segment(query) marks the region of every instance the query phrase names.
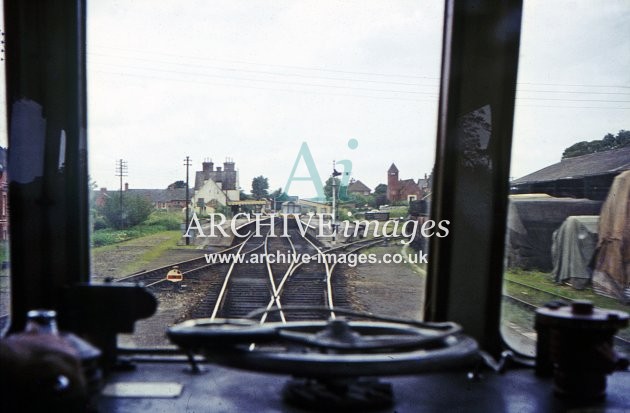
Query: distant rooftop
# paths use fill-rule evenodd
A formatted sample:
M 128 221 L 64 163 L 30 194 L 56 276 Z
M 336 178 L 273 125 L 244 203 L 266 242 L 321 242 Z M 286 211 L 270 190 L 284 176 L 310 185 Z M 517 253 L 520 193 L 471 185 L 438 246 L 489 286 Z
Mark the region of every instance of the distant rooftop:
M 122 193 L 130 195 L 138 195 L 146 198 L 153 202 L 168 202 L 176 200 L 186 200 L 186 192 L 185 188 L 175 188 L 171 189 L 127 189 Z M 108 190 L 106 192 L 107 196 L 117 196 L 120 192 L 117 190 Z M 97 193 L 103 192 L 101 191 L 93 191 Z
M 630 145 L 623 148 L 590 154 L 564 159 L 557 163 L 512 181 L 510 185 L 516 185 L 539 182 L 552 181 L 563 179 L 578 178 L 614 173 L 626 170 L 630 170 Z
M 352 182 L 348 185 L 347 192 L 372 192 L 370 191 L 372 190 L 359 180 L 357 180 Z

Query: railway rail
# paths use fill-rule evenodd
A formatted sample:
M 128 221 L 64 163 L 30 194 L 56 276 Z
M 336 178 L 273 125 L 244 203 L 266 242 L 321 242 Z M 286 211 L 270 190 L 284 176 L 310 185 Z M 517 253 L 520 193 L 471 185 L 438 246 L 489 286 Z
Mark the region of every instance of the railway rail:
M 223 278 L 214 283 L 215 291 L 209 291 L 210 295 L 215 294 L 217 298 L 209 297 L 208 303 L 214 303 L 212 308 L 207 305 L 192 312 L 194 318 L 243 318 L 264 307 L 259 322 L 322 318 L 321 307 L 327 308 L 331 317 L 335 316 L 334 309 L 349 306 L 342 279 L 333 277 L 337 263 L 328 263 L 326 259 L 317 261 L 317 255 L 336 253 L 350 254 L 382 242 L 382 238 L 359 240 L 326 249 L 307 233 L 304 237 L 297 228 L 289 228 L 289 237 L 269 237 L 267 232 L 262 239 L 249 237 L 238 243 L 212 254 L 237 254 L 250 255 L 256 253 L 269 254 L 276 250 L 288 252 L 287 256 L 294 257 L 298 254 L 309 254 L 313 260 L 306 264 L 296 260 L 280 263 L 241 264 L 209 263 L 204 256 L 132 274 L 111 281 L 141 283 L 151 289 L 170 284 L 164 275 L 176 265 L 187 280 L 194 279 L 214 267 L 218 269 L 213 276 Z M 517 281 L 505 279 L 506 283 L 530 290 L 550 298 L 543 300 L 528 300 L 504 293 L 503 297 L 509 303 L 532 313 L 539 307 L 552 300 L 560 300 L 570 303 L 574 299 Z M 625 351 L 630 351 L 630 338 L 616 334 L 614 341 Z M 0 330 L 8 324 L 9 314 L 0 315 Z M 282 311 L 284 305 L 294 308 L 289 312 Z
M 172 285 L 165 276 L 175 265 L 182 273 L 183 279 L 204 290 L 207 297 L 192 307 L 186 318 L 235 318 L 246 317 L 252 312 L 261 308 L 269 310 L 278 309 L 270 320 L 267 313 L 262 315 L 261 322 L 267 321 L 287 321 L 287 317 L 282 310 L 283 305 L 294 307 L 311 307 L 310 310 L 291 310 L 291 319 L 321 319 L 324 313 L 311 309 L 317 307 L 326 307 L 330 309 L 341 307 L 350 307 L 345 289 L 345 279 L 332 277 L 336 264 L 327 262 L 324 257 L 317 261 L 317 256 L 334 253 L 338 255 L 354 253 L 359 250 L 387 240 L 387 238 L 363 239 L 326 248 L 313 236 L 306 231 L 304 237 L 295 225 L 288 229 L 288 237 L 280 236 L 271 237 L 268 232 L 262 237 L 249 237 L 230 247 L 213 253 L 214 255 L 231 254 L 230 262 L 218 260 L 209 263 L 205 256 L 129 275 L 111 282 L 138 282 L 155 291 L 168 290 Z M 272 263 L 268 260 L 254 263 L 251 257 L 255 254 L 263 255 L 274 254 L 277 250 L 286 253 L 286 257 L 293 257 L 289 261 Z M 298 258 L 307 255 L 312 259 L 311 263 L 298 262 Z M 274 234 L 280 233 L 275 229 Z
M 324 254 L 329 254 L 334 251 L 338 254 L 347 254 L 381 241 L 364 240 L 332 248 L 325 249 L 309 235 L 302 234 L 296 227 L 289 229 L 289 237 L 266 237 L 256 249 L 261 249 L 265 256 L 276 251 L 286 251 L 290 260 L 280 263 L 272 263 L 267 260 L 263 263 L 252 264 L 232 263 L 224 279 L 223 284 L 215 302 L 210 318 L 242 318 L 261 308 L 267 309 L 260 317 L 260 322 L 271 321 L 285 322 L 289 319 L 304 319 L 321 318 L 321 312 L 309 310 L 291 312 L 290 317 L 282 310 L 283 306 L 300 307 L 324 307 L 330 309 L 330 315 L 334 318 L 334 308 L 349 306 L 343 279 L 334 276 L 335 264 L 328 261 Z M 297 257 L 309 256 L 308 263 Z M 239 248 L 243 249 L 248 240 Z
M 177 266 L 184 276 L 190 276 L 207 269 L 212 266 L 221 264 L 217 262 L 209 264 L 206 255 L 217 255 L 228 254 L 237 252 L 242 245 L 248 242 L 249 238 L 244 240 L 229 247 L 197 258 L 174 263 L 148 270 L 141 271 L 111 280 L 113 282 L 126 282 L 141 283 L 147 287 L 152 287 L 158 285 L 167 281 L 165 275 L 168 271 Z M 359 240 L 328 249 L 322 247 L 318 247 L 322 252 L 327 253 L 347 248 L 358 245 L 371 245 L 376 242 L 381 242 L 384 240 L 379 238 L 378 241 L 364 240 Z M 259 248 L 265 247 L 267 237 L 265 236 L 263 241 L 248 248 L 243 254 L 247 254 L 257 252 Z M 273 239 L 288 239 L 293 253 L 298 253 L 303 254 L 304 252 L 301 246 L 294 248 L 291 239 L 287 237 L 273 237 Z M 295 229 L 289 229 L 290 233 L 301 237 L 301 234 Z M 307 233 L 306 237 L 311 244 L 317 240 L 311 241 L 313 237 Z
M 314 262 L 307 264 L 294 260 L 284 263 L 238 264 L 234 263 L 208 262 L 206 255 L 109 280 L 114 283 L 123 282 L 140 283 L 152 290 L 167 288 L 172 285 L 165 276 L 175 265 L 182 272 L 184 281 L 195 281 L 212 271 L 211 278 L 221 278 L 220 282 L 215 280 L 209 287 L 207 303 L 216 303 L 211 310 L 207 304 L 193 310 L 191 315 L 196 318 L 221 316 L 222 318 L 243 317 L 255 310 L 262 308 L 271 309 L 275 307 L 282 310 L 283 305 L 307 307 L 320 307 L 325 306 L 332 310 L 336 307 L 349 305 L 343 286 L 344 280 L 333 278 L 333 272 L 337 265 L 322 259 L 322 263 L 317 263 L 316 256 L 335 252 L 349 254 L 378 243 L 382 243 L 384 239 L 364 239 L 325 249 L 310 233 L 303 236 L 297 228 L 290 228 L 289 233 L 290 237 L 269 237 L 267 233 L 262 239 L 250 237 L 229 247 L 213 253 L 217 255 L 228 254 L 237 254 L 250 255 L 256 253 L 272 253 L 276 250 L 287 250 L 288 256 L 309 255 Z M 296 319 L 322 318 L 322 311 L 292 311 L 291 318 Z M 0 330 L 8 323 L 9 314 L 0 315 Z M 275 317 L 282 321 L 286 321 L 287 317 L 280 311 Z M 263 322 L 269 317 L 266 313 L 261 317 Z
M 576 299 L 571 298 L 532 286 L 528 284 L 512 280 L 504 279 L 504 283 L 509 283 L 520 286 L 519 287 L 528 289 L 537 293 L 547 295 L 551 299 L 535 303 L 509 294 L 504 292 L 503 296 L 506 301 L 529 312 L 533 313 L 547 302 L 554 300 L 559 301 L 557 300 L 563 301 L 569 304 Z M 629 339 L 618 334 L 614 336 L 614 341 L 622 350 L 627 352 L 630 351 L 630 339 Z M 529 327 L 533 328 L 533 321 Z

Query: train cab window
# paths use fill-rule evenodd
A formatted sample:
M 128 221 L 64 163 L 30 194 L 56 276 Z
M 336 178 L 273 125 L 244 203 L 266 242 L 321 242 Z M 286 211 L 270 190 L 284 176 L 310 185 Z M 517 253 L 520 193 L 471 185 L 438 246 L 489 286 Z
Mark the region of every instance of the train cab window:
M 331 306 L 417 320 L 422 319 L 429 238 L 448 235 L 448 222 L 429 222 L 435 148 L 444 6 L 438 2 L 379 2 L 349 1 L 299 2 L 202 2 L 191 8 L 178 2 L 143 2 L 116 3 L 89 2 L 87 12 L 87 59 L 92 237 L 92 281 L 143 282 L 160 301 L 156 316 L 136 324 L 136 333 L 119 338 L 120 346 L 158 347 L 169 345 L 163 333 L 169 325 L 188 319 L 243 317 L 255 309 L 288 306 Z M 274 321 L 319 317 L 324 315 L 299 312 L 269 314 Z
M 618 194 L 630 194 L 627 85 L 628 4 L 616 0 L 604 3 L 505 1 L 326 1 L 197 2 L 193 7 L 174 1 L 96 2 L 31 2 L 3 0 L 7 36 L 6 113 L 9 156 L 11 287 L 0 271 L 0 310 L 12 313 L 5 334 L 65 343 L 76 349 L 74 370 L 85 382 L 62 373 L 42 381 L 56 401 L 85 384 L 76 406 L 94 403 L 97 411 L 186 410 L 285 411 L 303 407 L 319 411 L 416 411 L 420 409 L 490 411 L 553 411 L 582 406 L 621 410 L 628 406 L 627 374 L 606 375 L 629 364 L 609 346 L 628 346 L 627 311 L 629 286 L 625 245 L 628 206 Z M 533 308 L 558 323 L 572 301 L 568 332 L 557 323 L 535 337 Z M 597 332 L 582 342 L 584 315 Z M 8 403 L 26 400 L 3 384 Z M 612 309 L 598 320 L 591 304 Z M 10 372 L 2 383 L 19 383 Z M 33 397 L 34 404 L 47 403 L 48 397 Z
M 524 5 L 514 127 L 504 281 L 502 330 L 504 339 L 518 351 L 533 355 L 535 350 L 534 309 L 551 301 L 591 300 L 599 307 L 628 311 L 630 289 L 627 252 L 614 238 L 612 227 L 630 228 L 625 210 L 628 200 L 623 191 L 627 191 L 630 150 L 629 116 L 630 112 L 630 85 L 627 74 L 630 58 L 627 41 L 630 31 L 623 17 L 630 12 L 629 4 L 621 0 L 602 3 L 524 1 Z M 630 342 L 630 330 L 626 328 L 617 334 L 614 343 L 627 352 Z

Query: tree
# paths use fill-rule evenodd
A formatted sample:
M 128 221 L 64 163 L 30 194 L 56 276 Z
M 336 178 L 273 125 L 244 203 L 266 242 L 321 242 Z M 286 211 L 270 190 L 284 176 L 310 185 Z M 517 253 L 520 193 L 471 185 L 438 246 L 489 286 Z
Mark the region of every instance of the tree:
M 336 190 L 337 188 L 337 200 L 338 198 L 339 191 L 340 185 L 340 181 L 338 178 L 334 178 L 330 177 L 326 182 L 324 188 L 324 193 L 326 197 L 327 201 L 332 199 L 332 191 L 333 179 L 334 179 Z
M 618 147 L 624 147 L 630 145 L 630 131 L 624 130 L 620 130 L 617 135 L 616 138 L 617 143 Z
M 365 207 L 366 205 L 369 207 L 374 207 L 375 203 L 374 205 L 375 197 L 372 195 L 363 195 L 358 193 L 354 193 L 350 195 L 350 199 L 356 203 L 357 207 Z
M 264 197 L 268 196 L 268 191 L 267 191 L 269 187 L 268 178 L 264 177 L 262 175 L 257 177 L 253 178 L 252 183 L 252 188 L 251 192 L 254 197 L 259 200 Z
M 374 195 L 373 202 L 370 206 L 377 208 L 381 206 L 389 203 L 389 201 L 387 197 L 387 185 L 385 184 L 380 184 L 375 187 L 373 197 Z
M 589 153 L 588 145 L 588 141 L 582 141 L 577 143 L 576 143 L 569 147 L 565 149 L 562 155 L 562 159 L 574 157 L 584 155 Z
M 284 195 L 286 195 L 282 190 L 282 188 L 278 188 L 269 195 L 271 199 L 279 198 L 280 197 Z
M 384 195 L 380 194 L 382 195 L 376 195 L 374 199 L 374 207 L 377 208 L 381 206 L 381 205 L 385 205 L 389 203 L 389 202 L 388 198 Z
M 120 208 L 120 199 L 117 193 L 115 196 L 106 198 L 104 205 L 99 208 L 99 212 L 105 219 L 108 226 L 117 229 L 125 228 L 140 224 L 145 221 L 154 209 L 153 204 L 145 197 L 138 195 L 133 195 L 123 194 L 122 212 Z
M 289 200 L 289 196 L 285 193 L 282 190 L 282 188 L 278 188 L 278 189 L 271 193 L 269 196 L 273 202 L 272 206 L 274 210 L 279 210 L 281 206 L 282 202 L 285 202 Z
M 92 179 L 92 178 L 89 174 L 88 176 L 88 187 L 90 191 L 94 191 L 98 189 L 98 185 L 96 181 Z
M 562 159 L 570 158 L 584 155 L 599 152 L 617 149 L 630 145 L 630 131 L 620 130 L 616 136 L 609 133 L 604 136 L 601 140 L 583 141 L 578 142 L 565 149 L 562 155 Z
M 610 133 L 609 133 L 602 139 L 602 143 L 604 147 L 615 147 L 615 146 L 617 143 L 616 139 L 614 135 Z
M 248 194 L 246 193 L 242 190 L 240 190 L 239 195 L 240 200 L 249 200 L 253 198 Z
M 387 193 L 387 185 L 385 184 L 380 184 L 375 187 L 374 192 L 375 195 L 386 195 Z
M 186 182 L 182 180 L 178 180 L 168 186 L 167 189 L 179 189 L 186 188 Z

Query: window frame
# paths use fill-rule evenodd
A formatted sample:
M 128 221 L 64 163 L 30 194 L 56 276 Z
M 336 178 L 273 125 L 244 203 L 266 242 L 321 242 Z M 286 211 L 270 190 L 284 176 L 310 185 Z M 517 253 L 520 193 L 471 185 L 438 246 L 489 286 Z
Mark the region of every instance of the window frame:
M 435 174 L 431 218 L 437 221 L 450 220 L 452 225 L 449 237 L 431 239 L 425 308 L 425 319 L 434 321 L 449 320 L 457 322 L 487 350 L 496 354 L 502 346 L 499 326 L 504 243 L 509 185 L 509 166 L 522 6 L 522 0 L 508 0 L 497 4 L 489 0 L 470 2 L 447 0 L 445 9 Z M 25 99 L 39 103 L 46 121 L 46 136 L 41 148 L 46 163 L 41 180 L 31 186 L 10 180 L 12 286 L 12 310 L 11 331 L 23 329 L 27 310 L 33 308 L 60 308 L 65 287 L 89 281 L 89 215 L 87 159 L 85 0 L 33 2 L 4 0 L 7 40 L 7 113 L 9 129 L 13 132 L 12 109 L 18 101 Z M 458 167 L 465 155 L 458 137 L 458 117 L 486 103 L 492 106 L 492 134 L 487 151 L 492 167 L 483 174 L 479 187 L 465 187 L 467 169 Z M 468 231 L 465 201 L 479 199 L 476 211 L 483 230 L 478 233 Z M 20 136 L 11 133 L 9 144 L 14 150 L 13 159 L 19 159 Z M 56 166 L 61 146 L 65 149 L 65 164 L 62 172 Z M 470 295 L 471 282 L 479 295 L 474 300 Z M 59 130 L 65 131 L 65 145 L 61 145 Z M 491 37 L 498 33 L 502 36 L 497 42 Z

